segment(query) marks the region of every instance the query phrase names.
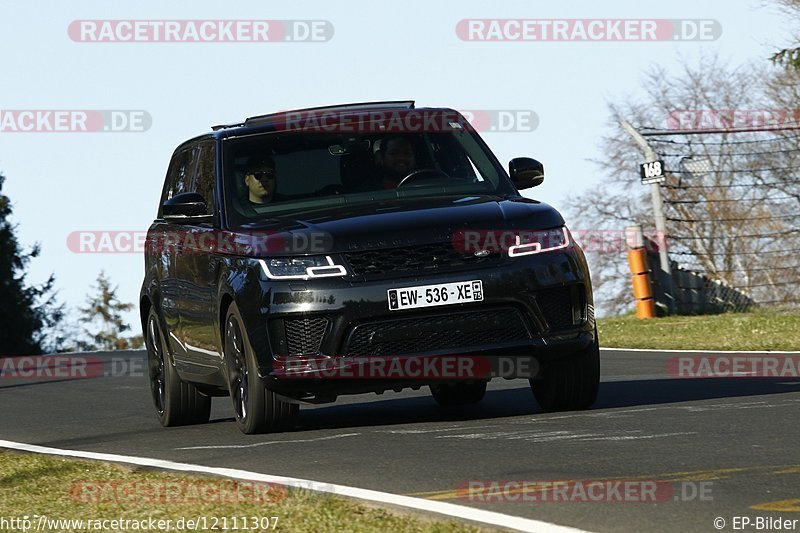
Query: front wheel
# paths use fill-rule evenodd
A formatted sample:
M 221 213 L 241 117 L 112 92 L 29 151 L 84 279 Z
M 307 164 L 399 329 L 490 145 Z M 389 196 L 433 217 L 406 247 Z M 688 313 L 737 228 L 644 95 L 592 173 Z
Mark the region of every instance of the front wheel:
M 299 406 L 279 399 L 276 394 L 267 388 L 264 379 L 260 377 L 254 351 L 247 336 L 236 304 L 231 304 L 226 317 L 224 354 L 228 373 L 228 385 L 233 404 L 236 423 L 240 430 L 246 434 L 284 431 L 293 427 L 299 411 Z
M 600 372 L 599 344 L 596 330 L 595 329 L 594 341 L 589 347 L 568 359 L 553 361 L 542 367 L 542 377 L 538 380 L 530 380 L 530 385 L 533 393 L 540 406 L 546 411 L 564 411 L 583 410 L 589 408 L 596 400 L 599 388 Z
M 148 363 L 148 376 L 152 398 L 161 425 L 166 427 L 209 422 L 211 407 L 211 398 L 199 392 L 194 384 L 182 380 L 171 362 L 167 353 L 165 340 L 155 310 L 151 309 L 148 316 L 147 326 L 145 334 Z

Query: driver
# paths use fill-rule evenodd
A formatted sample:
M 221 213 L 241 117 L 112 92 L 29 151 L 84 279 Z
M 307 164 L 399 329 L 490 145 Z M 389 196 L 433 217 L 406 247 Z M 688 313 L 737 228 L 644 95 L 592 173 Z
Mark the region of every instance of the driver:
M 277 177 L 275 169 L 275 163 L 272 157 L 268 156 L 257 155 L 250 158 L 247 163 L 244 181 L 247 188 L 247 198 L 249 205 L 257 205 L 266 204 L 281 199 L 276 193 L 276 181 Z
M 413 146 L 407 137 L 400 136 L 383 138 L 379 152 L 379 156 L 378 163 L 381 170 L 381 184 L 384 189 L 392 189 L 397 187 L 398 183 L 411 173 L 417 169 L 416 154 Z

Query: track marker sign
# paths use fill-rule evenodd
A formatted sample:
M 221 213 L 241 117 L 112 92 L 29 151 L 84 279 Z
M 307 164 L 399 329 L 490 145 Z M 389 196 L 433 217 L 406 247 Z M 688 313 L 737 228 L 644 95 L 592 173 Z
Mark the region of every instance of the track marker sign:
M 659 183 L 665 182 L 666 178 L 664 171 L 664 160 L 656 160 L 658 161 L 645 162 L 640 165 L 640 175 L 642 184 Z

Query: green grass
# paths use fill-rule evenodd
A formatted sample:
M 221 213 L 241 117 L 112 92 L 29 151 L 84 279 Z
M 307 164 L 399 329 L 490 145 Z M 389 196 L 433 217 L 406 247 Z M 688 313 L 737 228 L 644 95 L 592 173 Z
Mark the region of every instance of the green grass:
M 743 313 L 728 313 L 716 315 L 690 316 L 677 316 L 640 320 L 632 315 L 598 319 L 598 330 L 601 346 L 623 348 L 680 349 L 729 350 L 759 350 L 800 351 L 800 309 L 769 309 Z
M 264 497 L 254 497 L 252 490 L 240 490 L 238 501 L 219 502 L 212 491 L 201 497 L 199 492 L 182 491 L 166 498 L 154 497 L 154 492 L 147 488 L 168 486 L 163 483 L 185 483 L 184 487 L 203 488 L 233 481 L 210 477 L 181 475 L 100 462 L 66 459 L 49 456 L 0 450 L 0 518 L 44 515 L 51 519 L 119 519 L 140 520 L 149 518 L 177 520 L 182 517 L 243 517 L 278 517 L 277 531 L 317 532 L 336 531 L 371 532 L 438 532 L 487 531 L 452 520 L 446 521 L 427 516 L 386 509 L 348 499 L 298 490 L 274 489 Z M 87 492 L 86 487 L 109 487 L 108 482 L 140 487 L 139 495 L 134 496 L 120 488 Z M 250 533 L 276 529 L 244 528 L 240 525 L 238 530 Z M 87 530 L 63 527 L 46 531 L 78 532 Z M 234 530 L 229 520 L 227 530 Z M 182 531 L 203 531 L 197 528 Z

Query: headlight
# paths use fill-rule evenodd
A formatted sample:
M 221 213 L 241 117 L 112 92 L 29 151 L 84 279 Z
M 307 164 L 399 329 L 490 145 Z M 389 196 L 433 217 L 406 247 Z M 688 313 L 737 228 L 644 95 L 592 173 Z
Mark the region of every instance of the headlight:
M 264 259 L 260 260 L 260 264 L 267 278 L 272 279 L 308 279 L 315 278 L 343 276 L 347 275 L 346 267 L 334 263 L 330 256 L 313 256 L 309 257 L 285 258 Z
M 563 249 L 570 245 L 570 234 L 565 225 L 564 227 L 553 229 L 540 231 L 522 232 L 515 236 L 515 244 L 508 248 L 508 253 L 509 257 L 516 257 Z

